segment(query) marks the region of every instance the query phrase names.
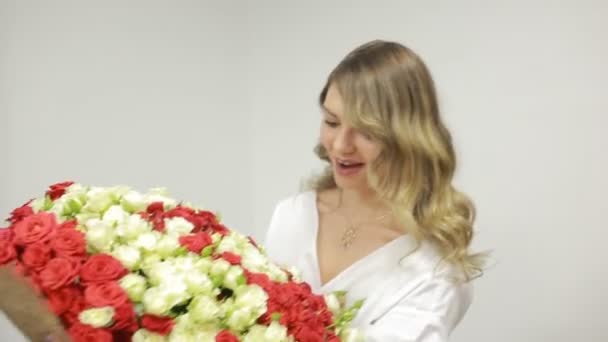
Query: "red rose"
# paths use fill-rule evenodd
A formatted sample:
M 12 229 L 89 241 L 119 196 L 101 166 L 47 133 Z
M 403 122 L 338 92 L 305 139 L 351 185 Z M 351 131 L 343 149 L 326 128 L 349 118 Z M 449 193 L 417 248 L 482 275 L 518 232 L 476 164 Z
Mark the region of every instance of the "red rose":
M 83 311 L 88 308 L 83 295 L 80 290 L 79 293 L 76 297 L 74 297 L 70 306 L 67 310 L 62 316 L 63 320 L 69 325 L 77 324 L 80 323 L 79 318 L 79 314 Z
M 0 265 L 4 265 L 12 261 L 16 258 L 16 252 L 12 242 L 6 239 L 0 239 Z
M 40 271 L 46 264 L 50 260 L 51 254 L 51 250 L 46 244 L 42 243 L 35 243 L 33 244 L 27 245 L 21 257 L 21 261 L 27 268 L 36 272 Z
M 248 285 L 255 284 L 261 287 L 267 292 L 269 292 L 273 286 L 273 283 L 267 275 L 262 273 L 254 273 L 247 270 L 244 271 L 244 272 L 247 282 Z
M 212 227 L 212 229 L 213 231 L 220 234 L 220 235 L 225 236 L 229 234 L 230 232 L 230 230 L 228 228 L 221 224 L 217 224 Z
M 52 200 L 54 200 L 61 197 L 65 192 L 67 188 L 73 184 L 75 183 L 71 181 L 65 181 L 67 182 L 62 182 L 54 184 L 50 186 L 46 193 L 50 198 Z
M 81 280 L 86 283 L 104 282 L 119 279 L 128 273 L 128 270 L 116 259 L 110 255 L 106 254 L 97 254 L 90 257 L 84 264 L 81 269 L 80 274 Z
M 240 265 L 241 261 L 241 256 L 238 255 L 231 252 L 225 252 L 221 254 L 221 256 L 222 258 L 230 263 L 230 264 L 235 265 Z
M 74 342 L 112 342 L 113 340 L 112 334 L 106 329 L 101 329 L 92 327 L 87 325 L 76 323 L 69 328 L 68 332 L 70 336 Z
M 45 290 L 49 291 L 58 289 L 74 281 L 78 273 L 78 265 L 72 260 L 61 257 L 57 257 L 49 261 L 41 271 L 39 274 L 40 284 Z
M 113 318 L 114 322 L 110 330 L 116 331 L 120 330 L 123 331 L 134 332 L 139 329 L 136 313 L 133 305 L 131 302 L 127 302 L 114 309 L 116 310 Z
M 190 217 L 191 224 L 192 222 L 195 226 L 194 230 L 195 232 L 211 228 L 214 225 L 218 224 L 217 218 L 215 214 L 209 211 L 199 211 L 195 213 Z
M 60 224 L 58 228 L 61 229 L 74 229 L 77 227 L 78 223 L 76 220 L 72 219 L 64 222 Z
M 161 335 L 168 335 L 171 331 L 173 329 L 174 323 L 173 319 L 169 317 L 165 317 L 148 314 L 144 314 L 142 317 L 141 324 L 143 328 Z
M 13 229 L 15 238 L 15 243 L 21 245 L 25 245 L 34 243 L 47 241 L 50 237 L 51 233 L 57 228 L 57 222 L 54 214 L 45 212 L 42 212 L 26 217 L 15 224 Z
M 69 257 L 76 256 L 84 256 L 86 253 L 86 244 L 85 237 L 83 233 L 74 229 L 66 228 L 65 227 L 57 230 L 57 231 L 50 243 L 51 248 L 55 251 L 56 255 Z
M 179 237 L 179 243 L 190 251 L 194 253 L 200 253 L 202 249 L 212 244 L 212 240 L 211 236 L 207 233 L 203 232 L 198 233 L 189 235 L 186 235 Z
M 165 212 L 163 216 L 166 218 L 170 218 L 181 217 L 189 221 L 191 221 L 193 216 L 195 215 L 195 211 L 191 208 L 178 205 L 178 206 Z
M 227 330 L 222 330 L 221 332 L 216 335 L 215 340 L 217 342 L 239 342 L 239 339 L 229 331 Z
M 325 341 L 324 337 L 326 333 L 325 331 L 325 327 L 321 326 L 314 327 L 312 326 L 300 325 L 294 332 L 294 336 L 298 342 L 310 342 Z
M 77 298 L 82 296 L 81 291 L 77 287 L 73 286 L 66 286 L 53 291 L 47 292 L 47 299 L 50 307 L 52 311 L 58 316 L 62 315 L 71 308 L 74 302 Z
M 20 207 L 15 209 L 11 212 L 11 217 L 7 220 L 13 224 L 23 219 L 24 218 L 34 214 L 33 208 L 28 205 L 34 200 L 30 200 L 24 204 Z
M 13 233 L 12 228 L 0 228 L 0 240 L 6 240 L 12 242 L 13 240 Z
M 86 302 L 92 306 L 95 307 L 111 306 L 115 308 L 120 306 L 129 300 L 126 292 L 121 288 L 117 282 L 112 281 L 101 283 L 94 283 L 87 286 L 84 292 Z
M 149 204 L 146 210 L 147 213 L 152 214 L 160 214 L 164 212 L 164 203 L 159 201 L 160 202 L 154 202 Z

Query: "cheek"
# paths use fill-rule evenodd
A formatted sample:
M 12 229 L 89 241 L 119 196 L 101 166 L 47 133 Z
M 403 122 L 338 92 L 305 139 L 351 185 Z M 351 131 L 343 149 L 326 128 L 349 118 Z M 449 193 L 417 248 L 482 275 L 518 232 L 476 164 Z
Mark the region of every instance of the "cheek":
M 363 157 L 368 163 L 372 161 L 378 157 L 381 151 L 381 148 L 379 144 L 366 140 L 364 141 L 360 142 L 359 146 L 359 150 Z

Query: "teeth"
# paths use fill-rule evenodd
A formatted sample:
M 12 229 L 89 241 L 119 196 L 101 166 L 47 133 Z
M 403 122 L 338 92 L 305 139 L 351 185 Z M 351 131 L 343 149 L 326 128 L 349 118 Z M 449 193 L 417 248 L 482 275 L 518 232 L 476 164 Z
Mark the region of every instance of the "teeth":
M 345 166 L 347 166 L 355 164 L 355 163 L 348 161 L 337 161 L 341 164 Z

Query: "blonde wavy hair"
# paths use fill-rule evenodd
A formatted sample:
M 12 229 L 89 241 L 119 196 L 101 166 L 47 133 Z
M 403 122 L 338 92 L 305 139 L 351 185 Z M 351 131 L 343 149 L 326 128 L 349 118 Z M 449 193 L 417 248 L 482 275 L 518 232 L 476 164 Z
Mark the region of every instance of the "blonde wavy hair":
M 436 245 L 443 259 L 460 267 L 468 280 L 480 275 L 483 262 L 483 254 L 470 254 L 469 248 L 473 238 L 473 225 L 475 218 L 475 207 L 467 196 L 453 187 L 452 182 L 456 166 L 456 158 L 451 136 L 441 118 L 433 79 L 425 64 L 417 54 L 399 43 L 376 40 L 360 46 L 348 54 L 329 75 L 319 97 L 319 104 L 323 105 L 330 84 L 335 84 L 344 102 L 345 119 L 355 128 L 371 136 L 382 145 L 382 151 L 369 170 L 369 184 L 390 206 L 397 218 L 418 241 L 427 240 Z M 330 166 L 322 174 L 312 179 L 310 185 L 314 190 L 321 191 L 337 187 Z M 320 159 L 329 161 L 328 154 L 320 143 L 315 148 L 315 152 Z

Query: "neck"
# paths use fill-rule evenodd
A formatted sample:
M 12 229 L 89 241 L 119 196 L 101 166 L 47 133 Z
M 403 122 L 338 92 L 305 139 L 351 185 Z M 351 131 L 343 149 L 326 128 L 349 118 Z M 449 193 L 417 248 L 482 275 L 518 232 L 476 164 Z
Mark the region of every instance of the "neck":
M 340 206 L 347 210 L 360 210 L 364 208 L 373 210 L 385 207 L 384 206 L 381 200 L 378 196 L 373 190 L 369 189 L 339 189 L 340 193 Z

